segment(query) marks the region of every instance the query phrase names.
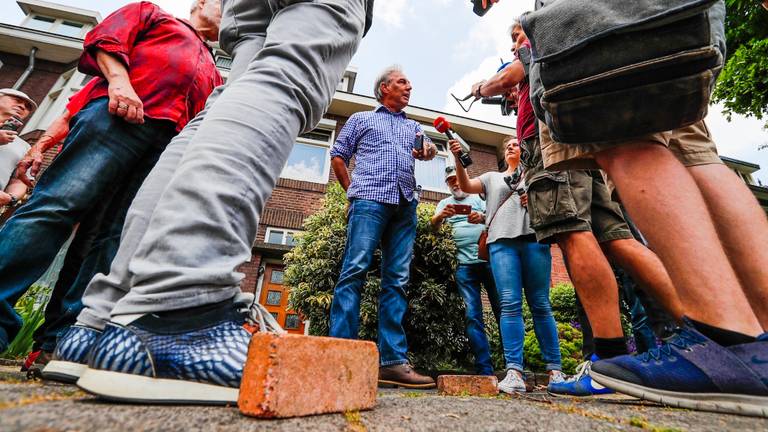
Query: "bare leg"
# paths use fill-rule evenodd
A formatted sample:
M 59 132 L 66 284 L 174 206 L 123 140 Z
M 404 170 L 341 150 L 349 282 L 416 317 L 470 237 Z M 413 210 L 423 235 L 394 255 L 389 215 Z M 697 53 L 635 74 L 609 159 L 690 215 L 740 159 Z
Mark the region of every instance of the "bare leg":
M 621 146 L 596 154 L 597 161 L 613 180 L 629 213 L 646 237 L 666 268 L 675 286 L 684 308 L 691 318 L 709 325 L 753 336 L 762 333 L 762 327 L 754 314 L 723 249 L 703 198 L 692 177 L 674 155 L 664 147 L 650 143 Z
M 768 248 L 768 219 L 750 191 L 742 181 L 724 165 L 718 164 L 696 166 L 688 168 L 703 196 L 723 247 L 747 297 L 763 329 L 768 331 Z
M 607 256 L 623 269 L 630 274 L 635 281 L 647 292 L 655 298 L 676 320 L 680 320 L 682 316 L 686 314 L 672 282 L 664 266 L 656 255 L 650 250 L 634 239 L 622 239 L 608 242 L 602 244 Z
M 607 339 L 623 337 L 618 305 L 618 286 L 610 266 L 593 234 L 589 231 L 562 233 L 558 238 L 558 244 L 565 254 L 568 263 L 569 273 L 586 312 L 593 330 L 594 337 Z

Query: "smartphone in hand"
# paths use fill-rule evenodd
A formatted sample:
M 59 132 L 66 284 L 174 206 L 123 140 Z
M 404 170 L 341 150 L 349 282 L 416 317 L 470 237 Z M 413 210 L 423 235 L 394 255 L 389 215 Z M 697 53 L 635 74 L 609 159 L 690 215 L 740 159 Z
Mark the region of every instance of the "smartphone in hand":
M 423 150 L 424 146 L 424 135 L 422 134 L 417 134 L 415 137 L 413 144 L 413 149 L 420 152 Z
M 456 214 L 459 215 L 468 215 L 471 213 L 472 209 L 471 205 L 456 204 L 453 206 Z

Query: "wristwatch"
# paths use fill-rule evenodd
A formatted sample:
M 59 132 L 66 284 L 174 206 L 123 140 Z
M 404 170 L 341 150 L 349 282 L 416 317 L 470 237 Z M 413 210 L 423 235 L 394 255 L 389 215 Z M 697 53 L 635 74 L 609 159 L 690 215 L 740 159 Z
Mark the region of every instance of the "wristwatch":
M 8 205 L 9 208 L 13 208 L 17 207 L 20 203 L 19 199 L 18 199 L 12 194 L 7 194 L 9 195 L 11 199 Z

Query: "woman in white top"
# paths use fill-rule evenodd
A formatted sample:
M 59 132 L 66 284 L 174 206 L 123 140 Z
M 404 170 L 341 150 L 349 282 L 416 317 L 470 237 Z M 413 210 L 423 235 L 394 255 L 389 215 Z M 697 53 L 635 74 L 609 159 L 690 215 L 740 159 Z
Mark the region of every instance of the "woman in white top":
M 523 375 L 523 343 L 525 335 L 525 328 L 522 312 L 522 294 L 524 289 L 533 320 L 535 333 L 552 382 L 561 382 L 563 378 L 557 326 L 552 314 L 549 292 L 551 280 L 551 260 L 550 247 L 536 242 L 534 231 L 530 227 L 530 222 L 526 206 L 527 202 L 520 167 L 520 147 L 516 138 L 508 136 L 505 140 L 505 157 L 508 167 L 505 172 L 488 172 L 477 178 L 470 178 L 461 164 L 457 163 L 457 177 L 462 191 L 474 194 L 484 193 L 487 198 L 486 222 L 488 226 L 488 245 L 491 267 L 500 300 L 500 327 L 504 348 L 507 375 L 499 384 L 499 390 L 509 393 L 526 391 Z M 458 142 L 452 140 L 449 144 L 453 154 L 457 156 L 461 150 Z

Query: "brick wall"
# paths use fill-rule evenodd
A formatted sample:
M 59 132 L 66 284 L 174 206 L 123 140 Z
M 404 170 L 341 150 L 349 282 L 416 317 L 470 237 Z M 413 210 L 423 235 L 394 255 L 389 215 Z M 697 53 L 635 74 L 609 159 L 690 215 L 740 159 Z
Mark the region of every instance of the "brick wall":
M 20 90 L 26 93 L 39 104 L 40 104 L 56 82 L 62 73 L 74 67 L 76 65 L 66 65 L 59 63 L 36 59 L 35 69 Z M 5 53 L 0 53 L 0 59 L 4 63 L 0 71 L 0 88 L 9 88 L 13 86 L 21 75 L 28 65 L 28 57 Z

